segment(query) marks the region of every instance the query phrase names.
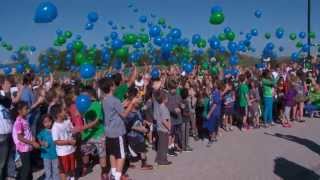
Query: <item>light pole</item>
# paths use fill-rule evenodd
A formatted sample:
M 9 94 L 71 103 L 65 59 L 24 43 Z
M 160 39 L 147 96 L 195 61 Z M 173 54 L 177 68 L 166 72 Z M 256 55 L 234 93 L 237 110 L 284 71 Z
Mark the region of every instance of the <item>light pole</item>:
M 307 37 L 309 49 L 308 50 L 308 56 L 307 58 L 310 62 L 311 58 L 311 40 L 310 36 L 311 30 L 311 0 L 308 0 L 307 13 L 307 36 L 309 37 Z

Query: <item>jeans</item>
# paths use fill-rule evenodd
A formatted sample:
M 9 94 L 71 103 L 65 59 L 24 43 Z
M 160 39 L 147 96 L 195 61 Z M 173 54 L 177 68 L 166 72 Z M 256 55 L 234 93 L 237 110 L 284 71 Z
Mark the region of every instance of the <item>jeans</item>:
M 47 159 L 43 159 L 44 165 L 45 176 L 45 180 L 57 180 L 61 179 L 59 177 L 58 160 L 59 159 L 52 159 L 54 160 Z
M 168 162 L 167 157 L 168 149 L 169 137 L 168 133 L 164 132 L 158 131 L 158 144 L 156 157 L 155 162 L 159 164 L 160 164 Z
M 190 122 L 188 121 L 184 121 L 186 122 L 183 122 L 182 126 L 181 130 L 182 128 L 182 149 L 185 150 L 188 148 L 189 144 L 189 138 Z
M 268 124 L 272 123 L 273 115 L 272 110 L 273 112 L 273 98 L 271 97 L 264 97 L 264 110 L 263 115 L 264 123 L 267 124 Z
M 29 180 L 33 179 L 32 177 L 31 160 L 31 152 L 19 152 L 22 164 L 22 165 L 19 169 L 18 176 L 18 180 Z
M 288 119 L 288 122 L 291 118 L 291 107 L 289 106 L 285 106 L 284 115 L 287 121 Z
M 6 175 L 6 170 L 7 162 L 9 154 L 9 142 L 10 134 L 1 134 L 0 137 L 0 180 L 5 179 Z

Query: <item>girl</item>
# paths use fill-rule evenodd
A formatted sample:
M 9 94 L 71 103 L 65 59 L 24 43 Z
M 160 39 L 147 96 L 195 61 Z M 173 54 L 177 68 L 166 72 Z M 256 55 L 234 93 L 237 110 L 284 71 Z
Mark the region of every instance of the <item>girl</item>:
M 284 96 L 284 107 L 285 105 L 284 114 L 284 118 L 282 122 L 283 123 L 283 127 L 291 127 L 290 123 L 289 122 L 291 118 L 291 112 L 296 103 L 295 102 L 295 97 L 297 93 L 294 87 L 290 81 L 288 84 L 288 88 Z
M 14 122 L 12 135 L 13 137 L 14 142 L 16 146 L 17 153 L 19 154 L 22 165 L 19 169 L 18 172 L 18 179 L 23 180 L 27 180 L 32 179 L 31 160 L 31 152 L 33 148 L 39 148 L 39 144 L 35 141 L 35 139 L 32 135 L 29 122 L 25 119 L 28 113 L 28 104 L 25 102 L 21 101 L 16 104 L 15 109 L 16 117 L 16 121 Z
M 275 83 L 274 82 L 272 79 L 271 74 L 269 70 L 265 70 L 263 73 L 262 83 L 263 87 L 264 107 L 263 117 L 265 126 L 267 129 L 272 123 L 273 125 L 273 117 L 272 113 L 273 109 L 273 91 L 272 89 Z
M 41 147 L 41 156 L 43 160 L 44 164 L 45 176 L 45 180 L 59 180 L 58 160 L 56 150 L 56 146 L 54 142 L 53 141 L 52 134 L 51 130 L 53 122 L 51 117 L 48 115 L 44 115 L 42 119 L 42 125 L 44 129 L 40 131 L 40 132 L 37 137 L 40 143 Z
M 250 84 L 249 99 L 250 103 L 249 108 L 249 113 L 253 121 L 253 127 L 256 128 L 260 128 L 260 95 L 258 87 L 258 85 L 255 81 L 251 81 Z
M 233 86 L 233 81 L 232 83 L 231 79 L 228 79 L 226 86 L 224 90 L 223 96 L 224 106 L 224 112 L 223 127 L 225 131 L 231 131 L 233 130 L 232 126 L 233 120 L 232 118 L 234 105 L 235 99 L 235 92 Z

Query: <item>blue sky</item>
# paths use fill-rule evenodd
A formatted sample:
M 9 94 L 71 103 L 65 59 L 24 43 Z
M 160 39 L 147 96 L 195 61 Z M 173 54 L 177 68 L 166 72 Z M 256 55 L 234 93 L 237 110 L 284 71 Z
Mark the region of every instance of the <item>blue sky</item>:
M 111 28 L 107 23 L 109 19 L 119 25 L 123 25 L 127 27 L 132 24 L 137 31 L 143 26 L 138 20 L 139 16 L 144 15 L 148 16 L 148 20 L 152 20 L 149 14 L 153 13 L 159 17 L 164 17 L 169 24 L 182 30 L 183 36 L 190 38 L 193 34 L 198 33 L 207 38 L 222 31 L 226 26 L 230 27 L 239 35 L 239 31 L 248 32 L 253 28 L 257 28 L 259 32 L 259 36 L 252 41 L 253 45 L 259 54 L 264 46 L 268 42 L 273 42 L 278 46 L 282 46 L 286 49 L 281 55 L 287 55 L 296 50 L 288 38 L 289 33 L 294 32 L 306 31 L 306 13 L 307 5 L 306 0 L 196 0 L 137 0 L 133 1 L 123 0 L 50 0 L 58 7 L 58 17 L 53 23 L 47 24 L 37 24 L 33 22 L 34 11 L 41 0 L 0 0 L 0 36 L 5 41 L 10 43 L 15 47 L 25 44 L 28 45 L 34 45 L 37 49 L 37 53 L 30 55 L 30 59 L 36 59 L 38 53 L 53 45 L 53 41 L 56 36 L 55 31 L 58 29 L 69 30 L 76 34 L 80 34 L 85 42 L 89 44 L 100 44 L 104 42 L 103 38 L 111 32 Z M 224 23 L 219 26 L 210 25 L 208 21 L 210 14 L 210 10 L 213 5 L 218 5 L 222 7 L 226 18 Z M 320 37 L 320 24 L 317 18 L 320 17 L 320 0 L 312 0 L 313 5 L 312 14 L 312 29 Z M 85 31 L 84 26 L 87 20 L 86 17 L 90 11 L 96 11 L 100 16 L 99 20 L 92 31 Z M 283 27 L 285 30 L 285 38 L 278 40 L 273 36 L 272 40 L 266 41 L 263 36 L 265 32 L 269 32 L 273 34 L 278 27 Z M 10 58 L 10 53 L 0 47 L 0 64 Z M 258 19 L 254 17 L 254 10 L 260 9 L 263 13 L 262 18 Z M 128 8 L 128 3 L 132 3 L 140 12 L 134 13 L 132 8 Z M 245 37 L 238 36 L 238 40 Z M 130 31 L 128 27 L 124 32 Z

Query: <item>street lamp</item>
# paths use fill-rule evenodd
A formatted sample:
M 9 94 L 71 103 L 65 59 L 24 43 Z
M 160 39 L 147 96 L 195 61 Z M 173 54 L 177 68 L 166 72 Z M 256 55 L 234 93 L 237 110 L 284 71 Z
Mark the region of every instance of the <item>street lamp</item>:
M 307 19 L 307 36 L 309 37 L 307 37 L 309 49 L 308 50 L 308 55 L 307 59 L 310 60 L 311 60 L 311 40 L 310 36 L 311 30 L 311 0 L 308 0 Z

